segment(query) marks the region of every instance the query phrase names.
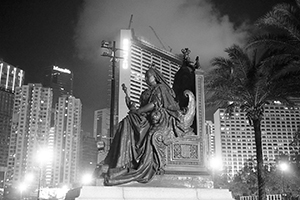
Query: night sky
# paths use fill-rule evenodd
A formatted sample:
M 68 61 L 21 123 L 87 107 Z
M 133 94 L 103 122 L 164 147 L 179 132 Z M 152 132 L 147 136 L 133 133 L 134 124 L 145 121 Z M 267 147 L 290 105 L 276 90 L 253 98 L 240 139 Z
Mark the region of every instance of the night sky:
M 192 51 L 191 58 L 199 54 L 201 66 L 205 69 L 209 67 L 209 61 L 215 56 L 225 56 L 224 49 L 234 44 L 243 45 L 247 39 L 256 29 L 253 25 L 256 20 L 270 10 L 272 6 L 283 1 L 275 0 L 150 0 L 51 0 L 1 0 L 0 7 L 0 59 L 10 64 L 25 70 L 25 84 L 41 82 L 43 72 L 46 67 L 52 65 L 57 65 L 63 68 L 67 68 L 74 72 L 74 96 L 81 99 L 83 106 L 82 127 L 84 131 L 93 132 L 93 110 L 109 107 L 109 59 L 100 56 L 101 50 L 100 45 L 102 40 L 114 40 L 121 28 L 128 28 L 131 14 L 134 17 L 130 27 L 135 29 L 135 34 L 143 37 L 161 49 L 162 46 L 149 26 L 153 28 L 166 48 L 175 53 L 180 53 L 180 49 L 188 47 Z M 207 118 L 212 119 L 211 111 L 207 111 Z M 294 4 L 295 0 L 285 0 L 284 2 Z

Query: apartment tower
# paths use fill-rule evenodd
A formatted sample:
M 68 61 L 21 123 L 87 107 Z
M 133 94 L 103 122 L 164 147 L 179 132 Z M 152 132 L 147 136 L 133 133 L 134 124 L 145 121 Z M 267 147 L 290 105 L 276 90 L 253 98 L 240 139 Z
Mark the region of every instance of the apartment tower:
M 54 147 L 53 174 L 52 179 L 52 185 L 55 186 L 68 185 L 70 186 L 78 181 L 79 150 L 81 127 L 81 123 L 82 105 L 80 100 L 72 96 L 68 95 L 64 95 L 59 97 L 56 110 L 55 117 L 55 124 Z
M 37 160 L 37 154 L 42 148 L 46 148 L 48 142 L 50 126 L 50 118 L 52 99 L 52 92 L 50 88 L 45 88 L 40 84 L 28 84 L 18 88 L 15 91 L 14 110 L 13 108 L 12 126 L 10 138 L 8 161 L 8 168 L 5 181 L 6 185 L 10 185 L 15 186 L 23 181 L 26 175 L 30 173 L 35 173 L 35 177 L 39 177 L 38 173 L 45 173 L 44 168 L 39 168 L 39 160 Z M 46 176 L 42 176 L 41 184 L 46 185 Z M 38 180 L 37 178 L 33 180 L 37 186 Z
M 219 109 L 214 113 L 215 133 L 215 144 L 216 156 L 221 159 L 222 159 L 223 167 L 231 177 L 239 171 L 249 159 L 256 159 L 256 151 L 254 135 L 254 131 L 252 127 L 249 123 L 245 112 L 235 111 L 231 118 L 225 113 L 225 109 Z M 279 103 L 270 104 L 265 106 L 264 116 L 261 123 L 262 143 L 264 162 L 265 165 L 274 165 L 280 154 L 292 155 L 299 150 L 298 147 L 294 147 L 289 144 L 293 141 L 293 136 L 300 126 L 300 108 L 289 108 Z

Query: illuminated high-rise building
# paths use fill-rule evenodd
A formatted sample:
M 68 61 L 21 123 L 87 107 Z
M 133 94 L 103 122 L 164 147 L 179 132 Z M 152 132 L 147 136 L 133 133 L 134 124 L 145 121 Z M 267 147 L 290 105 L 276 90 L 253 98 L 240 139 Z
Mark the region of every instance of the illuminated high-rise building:
M 55 120 L 54 151 L 53 169 L 52 186 L 59 186 L 65 184 L 72 185 L 78 181 L 79 150 L 81 127 L 81 123 L 82 105 L 80 100 L 72 96 L 68 95 L 64 95 L 59 98 L 56 109 Z
M 22 86 L 24 81 L 24 72 L 20 69 L 13 66 L 7 63 L 0 61 L 0 137 L 2 142 L 0 142 L 0 150 L 1 148 L 0 155 L 0 188 L 3 188 L 4 178 L 5 171 L 6 171 L 8 155 L 9 145 L 9 140 L 11 129 L 11 123 L 13 110 L 14 94 L 16 87 Z
M 214 113 L 215 133 L 215 142 L 216 156 L 222 159 L 223 168 L 231 177 L 241 169 L 248 160 L 256 159 L 256 148 L 253 128 L 248 122 L 247 117 L 245 112 L 235 111 L 230 119 L 223 109 L 219 109 Z M 299 130 L 300 122 L 300 108 L 289 108 L 280 104 L 265 105 L 264 116 L 261 124 L 262 142 L 263 156 L 265 165 L 270 165 L 275 164 L 276 160 L 280 154 L 293 155 L 294 153 L 299 151 L 299 147 L 293 147 L 289 144 L 293 141 L 293 136 L 296 131 Z
M 12 121 L 12 127 L 10 137 L 9 151 L 7 168 L 8 167 L 5 184 L 15 186 L 21 182 L 27 173 L 35 173 L 35 177 L 39 177 L 39 173 L 45 174 L 45 168 L 39 169 L 38 167 L 37 152 L 39 152 L 41 148 L 46 148 L 48 144 L 50 125 L 50 119 L 52 100 L 52 92 L 50 88 L 45 88 L 40 84 L 28 84 L 18 88 L 15 91 L 15 96 Z M 46 185 L 46 176 L 41 176 L 41 185 Z M 38 180 L 39 179 L 34 179 L 37 186 Z
M 62 96 L 63 95 L 72 95 L 73 93 L 73 74 L 69 69 L 63 68 L 56 66 L 50 66 L 45 72 L 45 78 L 43 82 L 43 86 L 52 88 L 53 92 L 53 109 L 58 101 L 58 98 Z
M 2 61 L 0 61 L 0 86 L 2 89 L 14 92 L 16 88 L 16 87 L 20 87 L 22 86 L 24 82 L 24 78 L 25 74 L 24 71 L 9 64 Z

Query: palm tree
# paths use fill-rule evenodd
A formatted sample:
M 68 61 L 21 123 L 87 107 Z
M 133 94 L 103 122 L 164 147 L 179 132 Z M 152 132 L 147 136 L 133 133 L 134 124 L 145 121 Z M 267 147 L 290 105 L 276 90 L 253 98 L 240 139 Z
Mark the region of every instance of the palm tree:
M 269 12 L 259 19 L 257 21 L 256 25 L 263 28 L 269 27 L 274 28 L 279 31 L 276 35 L 272 29 L 272 34 L 259 35 L 254 37 L 249 41 L 248 46 L 249 47 L 260 45 L 266 45 L 273 48 L 280 49 L 284 49 L 286 53 L 293 55 L 299 66 L 300 52 L 300 0 L 295 0 L 296 4 L 295 6 L 285 3 L 281 3 L 274 6 Z
M 257 168 L 258 188 L 258 192 L 259 200 L 266 199 L 265 184 L 264 180 L 263 167 L 262 142 L 261 137 L 261 122 L 264 112 L 264 106 L 275 100 L 277 100 L 289 105 L 293 105 L 288 96 L 300 96 L 300 68 L 296 68 L 290 65 L 294 60 L 288 55 L 282 55 L 281 51 L 269 49 L 264 51 L 254 50 L 245 50 L 235 44 L 224 51 L 228 54 L 228 58 L 220 57 L 212 59 L 212 69 L 207 72 L 205 82 L 207 97 L 206 106 L 226 107 L 229 113 L 235 109 L 239 109 L 245 112 L 250 124 L 254 129 L 256 149 Z

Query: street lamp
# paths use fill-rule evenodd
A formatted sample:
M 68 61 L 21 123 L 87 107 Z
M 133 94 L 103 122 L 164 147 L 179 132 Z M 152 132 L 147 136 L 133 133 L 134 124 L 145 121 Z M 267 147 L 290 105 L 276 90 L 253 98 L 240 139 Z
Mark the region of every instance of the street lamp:
M 217 171 L 221 171 L 222 169 L 222 161 L 221 159 L 216 157 L 212 157 L 210 160 L 210 165 L 212 172 L 212 178 L 213 184 L 213 188 L 215 188 L 215 172 Z
M 110 138 L 113 138 L 114 132 L 114 115 L 115 97 L 115 71 L 116 59 L 121 59 L 121 57 L 117 57 L 116 55 L 116 51 L 121 49 L 116 48 L 116 43 L 115 41 L 111 42 L 105 41 L 103 40 L 101 44 L 101 48 L 107 49 L 108 51 L 103 52 L 102 55 L 103 56 L 111 58 L 112 65 L 112 69 L 111 88 L 111 94 L 110 113 Z M 110 139 L 110 144 L 112 143 L 112 139 Z
M 92 183 L 93 179 L 93 177 L 91 173 L 86 173 L 88 174 L 84 174 L 82 177 L 82 184 L 85 185 L 90 185 L 88 184 Z
M 23 196 L 23 191 L 27 189 L 26 188 L 27 184 L 23 182 L 23 183 L 20 184 L 18 188 L 20 192 L 20 199 L 22 200 Z
M 38 183 L 37 200 L 41 199 L 40 198 L 41 181 L 42 177 L 42 168 L 44 163 L 49 160 L 52 156 L 52 155 L 48 148 L 41 148 L 37 153 L 37 161 L 39 164 L 39 170 Z
M 18 189 L 20 192 L 20 199 L 22 200 L 23 196 L 23 192 L 27 189 L 28 184 L 30 184 L 34 178 L 34 177 L 33 173 L 29 173 L 25 174 L 23 182 L 19 184 Z
M 282 195 L 285 195 L 284 180 L 283 173 L 288 170 L 289 166 L 286 162 L 282 162 L 281 164 L 280 162 L 279 169 L 281 170 L 281 174 L 282 186 Z

